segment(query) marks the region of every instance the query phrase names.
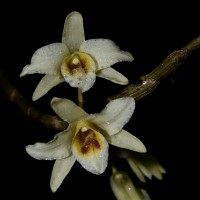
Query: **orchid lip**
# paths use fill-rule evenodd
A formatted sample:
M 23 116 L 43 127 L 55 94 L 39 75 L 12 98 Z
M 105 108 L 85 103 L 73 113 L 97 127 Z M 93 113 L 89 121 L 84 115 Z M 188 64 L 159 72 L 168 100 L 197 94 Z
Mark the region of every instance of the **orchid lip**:
M 93 67 L 91 61 L 92 58 L 87 54 L 85 53 L 80 52 L 76 52 L 66 57 L 63 62 L 61 68 L 61 72 L 64 77 L 68 76 L 75 77 L 84 76 L 88 74 L 89 72 L 93 71 Z
M 78 126 L 78 130 L 74 139 L 73 142 L 74 147 L 78 150 L 79 154 L 81 154 L 85 156 L 87 155 L 88 156 L 95 153 L 96 151 L 96 153 L 102 149 L 103 143 L 103 142 L 99 136 L 101 133 L 94 129 L 93 124 L 87 121 L 82 121 L 76 126 Z

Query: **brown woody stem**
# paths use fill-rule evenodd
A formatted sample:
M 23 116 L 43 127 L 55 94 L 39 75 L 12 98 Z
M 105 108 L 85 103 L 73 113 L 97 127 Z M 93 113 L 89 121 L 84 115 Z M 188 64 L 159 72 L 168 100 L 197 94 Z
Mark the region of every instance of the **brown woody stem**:
M 68 125 L 68 123 L 60 119 L 56 116 L 55 116 L 44 114 L 40 112 L 29 103 L 26 100 L 19 91 L 19 90 L 16 89 L 5 76 L 3 72 L 0 71 L 0 88 L 2 89 L 9 101 L 17 105 L 19 108 L 24 114 L 28 119 L 39 122 L 41 124 L 46 127 L 51 129 L 55 129 L 60 131 L 66 129 Z
M 140 80 L 138 84 L 132 83 L 127 86 L 121 91 L 119 93 L 108 98 L 109 101 L 118 98 L 128 96 L 134 97 L 136 101 L 146 96 L 150 93 L 155 90 L 156 86 L 160 83 L 161 79 L 165 78 L 167 76 L 172 73 L 180 67 L 184 62 L 189 54 L 196 50 L 200 47 L 200 36 L 198 36 L 198 37 L 191 41 L 189 44 L 182 48 L 173 52 L 164 59 L 153 71 L 148 74 L 141 77 L 140 76 Z

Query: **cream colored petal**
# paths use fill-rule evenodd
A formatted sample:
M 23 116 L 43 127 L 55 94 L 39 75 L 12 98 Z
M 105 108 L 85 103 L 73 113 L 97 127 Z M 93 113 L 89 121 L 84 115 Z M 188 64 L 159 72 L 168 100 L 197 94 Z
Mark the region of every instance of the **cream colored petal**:
M 144 174 L 146 171 L 150 171 L 148 172 L 151 173 L 151 177 L 153 175 L 155 177 L 160 180 L 162 180 L 164 172 L 165 174 L 166 172 L 165 170 L 159 162 L 152 154 L 148 153 L 147 153 L 142 156 L 139 156 L 139 155 L 135 158 L 139 161 L 138 162 L 140 165 L 141 171 L 142 169 Z M 150 175 L 149 178 L 151 178 Z
M 127 85 L 129 82 L 127 78 L 120 73 L 113 69 L 114 68 L 108 67 L 110 68 L 105 68 L 101 70 L 97 71 L 96 75 L 99 77 L 104 78 L 118 84 L 125 85 Z
M 156 177 L 157 179 L 162 180 L 163 176 L 163 173 L 167 172 L 165 170 L 154 156 L 148 152 L 143 154 L 139 154 L 135 152 L 124 152 L 123 155 L 123 157 L 127 159 L 128 163 L 129 163 L 131 168 L 132 168 L 131 163 L 134 162 L 143 174 L 145 176 L 149 178 L 150 179 L 152 179 L 152 176 Z
M 151 200 L 150 196 L 149 195 L 146 191 L 146 190 L 141 189 L 141 191 L 143 195 L 143 200 Z
M 138 161 L 138 165 L 145 176 L 146 176 L 150 179 L 152 179 L 152 176 L 156 177 L 157 179 L 162 180 L 163 177 L 162 172 L 160 169 L 160 165 L 161 166 L 159 162 L 152 156 L 147 154 L 147 156 L 142 159 Z
M 160 165 L 158 166 L 161 173 L 164 174 L 166 173 L 166 171 L 164 167 Z
M 152 178 L 152 174 L 150 170 L 150 169 L 145 166 L 140 162 L 137 162 L 136 160 L 137 165 L 140 169 L 143 174 L 148 178 L 151 180 Z
M 153 176 L 160 180 L 162 180 L 163 177 L 161 172 L 160 171 L 159 167 L 156 165 L 152 165 L 149 169 L 149 170 Z M 148 167 L 147 168 L 148 170 Z
M 117 171 L 110 177 L 110 182 L 111 188 L 117 200 L 146 200 L 148 199 L 144 199 L 144 196 L 142 190 L 139 188 L 135 187 L 131 179 L 127 174 L 123 172 Z
M 138 152 L 146 152 L 146 148 L 142 142 L 137 138 L 135 136 L 124 130 L 121 130 L 120 132 L 116 134 L 111 136 L 110 139 L 109 143 L 113 145 L 118 147 L 127 149 Z
M 85 39 L 83 23 L 83 19 L 81 14 L 77 12 L 73 11 L 75 12 L 70 13 L 66 18 L 64 25 L 62 37 L 62 42 L 67 45 L 71 53 L 75 51 L 79 50 L 80 46 Z
M 83 109 L 75 104 L 75 103 L 68 99 L 58 98 L 54 97 L 51 102 L 51 106 L 52 108 L 57 114 L 60 117 L 65 121 L 67 121 L 69 123 L 80 120 L 88 115 Z
M 118 62 L 127 61 L 133 61 L 133 57 L 132 56 L 129 52 L 123 51 L 121 51 L 117 45 L 112 41 L 107 39 L 93 39 L 83 42 L 80 48 L 80 51 L 82 51 L 91 55 L 97 61 L 98 65 L 98 70 L 109 67 L 114 64 Z
M 56 74 L 58 75 L 45 75 L 41 80 L 37 86 L 33 94 L 32 99 L 34 101 L 35 101 L 40 98 L 44 95 L 51 89 L 57 85 L 65 81 L 63 77 L 62 78 L 61 74 Z
M 66 159 L 56 160 L 52 171 L 50 182 L 50 187 L 52 191 L 52 192 L 56 192 L 56 191 L 59 187 L 71 169 L 74 164 L 76 160 L 74 156 L 69 156 L 71 157 L 64 158 Z
M 67 130 L 60 133 L 56 134 L 53 140 L 47 143 L 35 143 L 34 145 L 30 145 L 26 146 L 26 152 L 32 157 L 39 160 L 50 160 L 61 159 L 67 157 L 71 152 L 71 147 L 72 141 L 74 134 L 74 129 L 71 127 L 70 126 Z
M 145 165 L 147 169 L 148 167 L 152 173 L 157 179 L 161 180 L 162 178 L 162 174 L 165 174 L 166 172 L 166 171 L 162 165 L 160 163 L 152 154 L 148 153 L 147 152 L 146 156 L 142 157 L 143 159 L 140 161 L 144 164 L 142 165 Z
M 76 77 L 70 76 L 64 76 L 65 80 L 65 81 L 69 83 L 71 87 L 73 87 L 81 89 L 82 92 L 86 92 L 87 91 L 94 85 L 96 78 L 96 74 L 94 72 L 90 72 L 86 74 L 84 74 L 81 76 Z
M 135 174 L 141 182 L 146 182 L 145 176 L 143 174 L 140 169 L 134 161 L 133 159 L 129 159 L 128 157 L 127 161 L 129 165 L 134 172 Z
M 102 174 L 105 170 L 107 166 L 108 154 L 108 150 L 109 146 L 107 142 L 103 136 L 99 133 L 95 132 L 95 137 L 93 137 L 93 133 L 89 133 L 85 139 L 84 137 L 85 140 L 82 145 L 78 143 L 82 140 L 83 140 L 82 135 L 80 139 L 75 137 L 72 147 L 72 150 L 73 154 L 76 159 L 82 166 L 84 168 L 88 171 L 92 173 L 97 175 Z M 91 139 L 89 138 L 92 137 Z
M 23 69 L 20 75 L 20 77 L 24 76 L 28 74 L 32 74 L 36 73 L 45 74 L 56 75 L 54 74 L 60 73 L 60 68 L 63 60 L 65 56 L 69 54 L 69 51 L 65 44 L 59 43 L 52 43 L 54 44 L 47 45 L 39 49 L 33 54 L 30 65 L 26 65 Z
M 113 135 L 119 132 L 123 127 L 130 119 L 134 111 L 135 107 L 135 102 L 133 98 L 129 97 L 122 97 L 109 102 L 106 106 L 99 114 L 95 114 L 90 116 L 90 120 L 106 131 L 109 135 Z

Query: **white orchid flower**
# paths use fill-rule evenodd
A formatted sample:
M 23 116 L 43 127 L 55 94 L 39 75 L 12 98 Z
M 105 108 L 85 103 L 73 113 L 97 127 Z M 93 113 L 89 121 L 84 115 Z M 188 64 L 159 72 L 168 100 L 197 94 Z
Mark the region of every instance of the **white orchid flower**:
M 110 178 L 110 182 L 111 188 L 117 200 L 151 200 L 149 196 L 145 190 L 137 187 L 134 185 L 131 179 L 125 172 L 119 171 L 115 168 L 115 170 L 113 170 L 113 172 Z
M 166 170 L 164 168 L 156 158 L 151 154 L 149 152 L 145 153 L 139 153 L 126 150 L 121 150 L 121 157 L 125 158 L 133 171 L 141 182 L 146 182 L 146 177 L 151 180 L 153 176 L 159 180 L 162 180 L 163 178 L 163 174 L 167 173 L 166 172 Z
M 51 105 L 53 109 L 63 120 L 68 122 L 69 124 L 68 128 L 62 132 L 57 134 L 53 140 L 48 143 L 37 143 L 33 145 L 28 145 L 26 148 L 27 153 L 34 158 L 48 160 L 56 160 L 53 169 L 50 182 L 51 190 L 55 192 L 69 172 L 74 164 L 76 160 L 88 171 L 95 174 L 100 174 L 104 172 L 107 166 L 108 152 L 109 143 L 115 146 L 139 152 L 145 152 L 146 149 L 142 142 L 130 133 L 122 129 L 124 125 L 128 122 L 132 115 L 135 107 L 135 102 L 133 98 L 129 97 L 123 97 L 109 102 L 105 108 L 98 114 L 88 114 L 81 108 L 71 101 L 67 99 L 53 98 Z
M 33 93 L 32 99 L 35 101 L 44 95 L 55 86 L 65 81 L 73 87 L 79 88 L 83 92 L 88 91 L 93 85 L 96 79 L 96 76 L 104 78 L 118 84 L 124 85 L 128 84 L 128 79 L 120 73 L 110 67 L 112 65 L 118 62 L 125 61 L 133 61 L 133 57 L 129 52 L 121 51 L 117 45 L 113 41 L 106 39 L 97 39 L 85 40 L 82 15 L 77 12 L 71 12 L 66 18 L 63 31 L 61 43 L 54 43 L 43 47 L 37 50 L 33 55 L 30 64 L 25 66 L 22 71 L 20 77 L 30 74 L 38 73 L 45 74 Z

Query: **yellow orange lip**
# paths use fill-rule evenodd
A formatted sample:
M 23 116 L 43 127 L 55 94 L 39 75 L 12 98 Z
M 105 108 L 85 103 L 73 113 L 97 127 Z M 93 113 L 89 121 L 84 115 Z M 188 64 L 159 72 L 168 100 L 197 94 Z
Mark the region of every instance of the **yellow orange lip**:
M 78 128 L 76 135 L 73 141 L 73 144 L 79 154 L 86 155 L 90 155 L 96 153 L 101 150 L 103 145 L 103 141 L 101 133 L 100 133 L 91 126 L 90 125 L 87 121 L 82 121 L 82 122 L 78 124 L 77 128 Z
M 65 58 L 63 63 L 62 66 L 62 71 L 63 75 L 73 76 L 78 76 L 86 74 L 91 71 L 92 71 L 93 67 L 91 63 L 91 59 L 92 59 L 88 54 L 81 52 L 76 52 L 70 55 Z

